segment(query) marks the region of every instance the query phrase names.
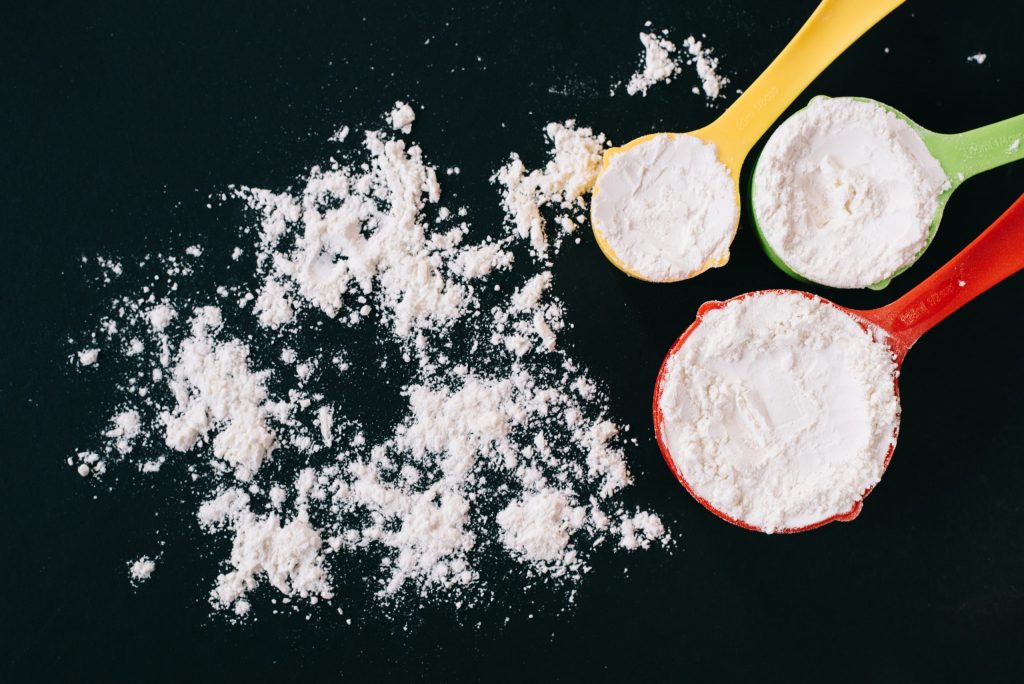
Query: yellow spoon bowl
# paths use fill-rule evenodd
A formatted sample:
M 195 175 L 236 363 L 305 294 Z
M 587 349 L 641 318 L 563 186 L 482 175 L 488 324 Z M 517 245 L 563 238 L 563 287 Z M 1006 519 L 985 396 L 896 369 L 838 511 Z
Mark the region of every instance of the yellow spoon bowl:
M 905 0 L 823 0 L 797 34 L 753 84 L 715 121 L 701 129 L 687 133 L 650 134 L 637 138 L 622 146 L 610 148 L 604 154 L 601 170 L 594 187 L 591 208 L 592 225 L 597 243 L 610 262 L 629 276 L 652 282 L 674 282 L 696 276 L 708 269 L 724 265 L 729 259 L 728 247 L 723 253 L 711 256 L 701 267 L 679 278 L 660 279 L 648 276 L 635 270 L 615 252 L 594 216 L 594 203 L 600 192 L 602 178 L 615 156 L 663 135 L 673 138 L 688 134 L 714 146 L 718 159 L 728 170 L 734 184 L 737 219 L 727 243 L 732 242 L 738 227 L 739 205 L 739 179 L 744 160 L 756 142 L 806 87 L 840 54 L 860 36 Z

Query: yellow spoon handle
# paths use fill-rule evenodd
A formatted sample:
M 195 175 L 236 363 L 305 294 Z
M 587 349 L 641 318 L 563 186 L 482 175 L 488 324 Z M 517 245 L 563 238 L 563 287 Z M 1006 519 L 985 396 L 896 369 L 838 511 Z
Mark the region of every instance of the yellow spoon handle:
M 768 67 L 754 82 L 715 122 L 696 134 L 701 138 L 716 141 L 720 160 L 737 174 L 746 155 L 757 141 L 796 98 L 832 61 L 860 36 L 905 0 L 823 0 L 797 34 Z

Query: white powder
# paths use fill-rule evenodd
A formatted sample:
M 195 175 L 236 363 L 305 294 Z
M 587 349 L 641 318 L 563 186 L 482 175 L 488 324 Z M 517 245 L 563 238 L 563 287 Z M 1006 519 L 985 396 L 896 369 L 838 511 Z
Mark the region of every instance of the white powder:
M 111 420 L 113 427 L 103 434 L 107 437 L 113 439 L 116 450 L 122 454 L 130 453 L 134 440 L 140 435 L 140 418 L 138 412 L 130 409 L 115 415 Z
M 90 349 L 86 349 L 78 352 L 77 356 L 80 366 L 89 366 L 94 364 L 98 361 L 99 349 L 94 348 Z
M 507 547 L 528 560 L 540 563 L 560 562 L 565 567 L 564 551 L 573 533 L 585 524 L 586 518 L 586 508 L 579 506 L 573 506 L 567 494 L 556 490 L 546 490 L 529 494 L 510 504 L 497 515 L 497 521 L 504 533 L 503 542 Z M 571 559 L 568 566 L 573 564 Z
M 229 563 L 232 570 L 220 575 L 211 596 L 214 604 L 223 607 L 235 606 L 236 602 L 263 579 L 286 596 L 332 598 L 328 574 L 324 568 L 321 552 L 323 544 L 319 534 L 310 524 L 304 511 L 299 511 L 295 518 L 283 524 L 277 513 L 259 517 L 249 509 L 249 496 L 237 490 L 228 490 L 202 508 L 199 513 L 200 521 L 209 529 L 226 527 L 234 530 L 235 534 Z
M 925 246 L 941 193 L 950 186 L 940 164 L 928 151 L 918 134 L 903 120 L 874 103 L 847 98 L 817 98 L 781 125 L 772 135 L 757 162 L 753 184 L 753 205 L 761 231 L 773 251 L 798 274 L 824 285 L 850 288 L 865 287 L 886 279 L 912 262 Z
M 729 79 L 717 73 L 719 63 L 717 58 L 712 56 L 710 48 L 705 48 L 701 41 L 696 40 L 693 36 L 688 36 L 683 43 L 691 57 L 691 62 L 694 66 L 701 81 L 703 91 L 709 100 L 717 99 L 721 93 L 722 87 L 728 83 Z
M 291 321 L 294 316 L 294 308 L 287 289 L 283 284 L 273 279 L 268 279 L 265 283 L 255 302 L 255 310 L 259 315 L 260 323 L 266 327 L 277 328 Z
M 663 82 L 670 83 L 672 78 L 680 69 L 673 56 L 676 51 L 675 44 L 664 38 L 659 38 L 655 33 L 640 33 L 639 36 L 645 50 L 642 70 L 635 72 L 627 84 L 626 90 L 629 95 L 641 94 L 646 96 L 647 90 L 656 83 Z
M 347 125 L 343 125 L 335 131 L 329 139 L 330 141 L 335 142 L 341 143 L 345 141 L 350 133 L 350 129 Z
M 98 339 L 120 357 L 110 365 L 119 411 L 135 410 L 148 460 L 132 465 L 152 482 L 182 483 L 162 476 L 160 465 L 176 451 L 186 452 L 192 490 L 175 497 L 194 504 L 200 528 L 231 543 L 209 597 L 228 616 L 251 618 L 256 607 L 251 591 L 269 583 L 292 610 L 332 601 L 335 584 L 363 581 L 382 605 L 439 598 L 458 608 L 493 596 L 489 581 L 508 581 L 509 565 L 525 564 L 531 586 L 541 578 L 571 585 L 582 577 L 597 549 L 630 551 L 668 543 L 670 536 L 654 513 L 624 508 L 617 494 L 631 482 L 620 426 L 610 418 L 603 393 L 557 339 L 566 324 L 564 306 L 555 293 L 553 262 L 517 258 L 547 246 L 541 210 L 552 204 L 563 232 L 584 221 L 582 196 L 589 190 L 601 159 L 604 138 L 568 122 L 546 127 L 553 153 L 544 168 L 529 172 L 515 156 L 502 175 L 504 203 L 514 226 L 520 209 L 537 217 L 512 235 L 481 235 L 462 220 L 471 212 L 441 208 L 437 174 L 418 146 L 369 130 L 352 158 L 312 167 L 295 189 L 285 193 L 240 186 L 224 197 L 244 199 L 258 219 L 257 230 L 239 229 L 252 243 L 233 251 L 229 286 L 190 281 L 191 270 L 172 265 L 168 254 L 142 258 L 139 269 L 157 269 L 141 292 L 115 297 Z M 84 450 L 66 462 L 89 477 L 103 475 L 105 461 Z M 365 426 L 357 418 L 371 393 L 390 408 Z M 115 457 L 120 435 L 102 446 Z M 344 575 L 350 565 L 361 567 L 359 577 Z M 199 246 L 198 260 L 218 251 Z
M 570 232 L 565 223 L 569 215 L 584 208 L 583 195 L 591 190 L 601 165 L 605 136 L 601 134 L 594 134 L 590 128 L 576 128 L 575 121 L 569 120 L 563 124 L 552 122 L 545 127 L 545 134 L 553 146 L 550 159 L 543 169 L 527 170 L 517 153 L 513 153 L 511 161 L 499 170 L 492 179 L 503 186 L 502 204 L 509 222 L 519 237 L 529 239 L 536 255 L 544 255 L 547 251 L 546 223 L 540 209 L 547 205 L 556 205 L 563 212 L 555 218 L 565 232 Z
M 219 432 L 213 439 L 213 455 L 231 465 L 239 479 L 248 481 L 277 445 L 275 434 L 268 425 L 269 416 L 265 383 L 267 371 L 252 373 L 249 368 L 249 348 L 237 340 L 217 341 L 214 336 L 221 325 L 220 311 L 212 306 L 197 310 L 191 324 L 192 336 L 183 341 L 168 384 L 175 399 L 175 408 L 162 414 L 161 419 L 165 426 L 165 440 L 168 447 L 178 451 L 189 451 L 212 431 Z
M 632 550 L 650 548 L 651 544 L 661 538 L 665 533 L 664 527 L 659 517 L 648 512 L 638 511 L 633 517 L 624 519 L 621 524 L 620 530 L 621 536 L 619 543 L 622 547 Z
M 142 556 L 137 559 L 129 563 L 129 572 L 132 583 L 137 585 L 149 579 L 152 575 L 156 568 L 156 564 L 154 560 L 147 556 Z
M 503 249 L 500 243 L 489 243 L 474 247 L 467 248 L 461 251 L 451 265 L 454 272 L 468 279 L 477 279 L 488 275 L 495 269 L 505 269 L 511 266 L 514 260 L 513 254 Z
M 967 61 L 973 62 L 980 65 L 984 63 L 987 58 L 987 54 L 979 52 L 975 54 L 968 57 Z
M 437 263 L 460 243 L 465 232 L 457 227 L 442 237 L 428 238 L 420 214 L 426 202 L 436 203 L 441 195 L 434 168 L 423 164 L 421 148 L 385 138 L 378 132 L 366 132 L 364 144 L 372 159 L 368 168 L 344 167 L 335 162 L 328 168 L 314 167 L 298 197 L 243 187 L 240 194 L 255 208 L 265 211 L 261 224 L 261 246 L 256 262 L 269 265 L 268 281 L 263 287 L 266 303 L 260 305 L 264 325 L 289 319 L 287 311 L 298 303 L 281 304 L 283 294 L 272 281 L 293 282 L 305 306 L 313 305 L 332 317 L 339 315 L 346 295 L 358 291 L 375 297 L 400 336 L 407 336 L 416 328 L 452 321 L 464 313 L 468 298 L 465 287 L 447 278 Z M 293 246 L 279 247 L 283 233 L 291 226 L 302 226 Z M 359 231 L 361 224 L 373 230 Z
M 388 116 L 388 119 L 393 129 L 398 130 L 406 134 L 410 134 L 412 130 L 412 125 L 416 117 L 414 110 L 406 103 L 400 101 L 396 101 L 394 108 Z
M 662 438 L 677 468 L 695 494 L 726 515 L 769 533 L 805 526 L 854 510 L 864 495 L 880 479 L 897 430 L 900 406 L 894 385 L 897 370 L 890 349 L 848 315 L 827 302 L 796 293 L 754 293 L 706 313 L 681 348 L 668 361 L 661 386 Z
M 159 331 L 164 330 L 176 314 L 175 310 L 166 304 L 162 304 L 152 308 L 149 313 L 149 321 L 154 330 Z
M 676 45 L 666 37 L 668 31 L 662 31 L 662 37 L 652 32 L 640 33 L 640 39 L 644 47 L 642 67 L 632 75 L 626 86 L 626 92 L 630 95 L 640 94 L 646 96 L 648 89 L 659 82 L 671 83 L 681 70 L 683 61 L 693 66 L 701 83 L 701 88 L 694 87 L 693 92 L 698 95 L 702 90 L 709 102 L 717 99 L 729 79 L 718 73 L 719 61 L 712 54 L 712 50 L 691 35 L 683 41 L 687 56 L 679 52 Z
M 650 281 L 674 281 L 694 276 L 710 267 L 720 266 L 728 260 L 730 246 L 738 225 L 738 210 L 735 186 L 728 170 L 717 158 L 715 147 L 690 135 L 658 134 L 645 141 L 615 154 L 597 181 L 592 202 L 593 228 L 626 267 L 638 276 Z

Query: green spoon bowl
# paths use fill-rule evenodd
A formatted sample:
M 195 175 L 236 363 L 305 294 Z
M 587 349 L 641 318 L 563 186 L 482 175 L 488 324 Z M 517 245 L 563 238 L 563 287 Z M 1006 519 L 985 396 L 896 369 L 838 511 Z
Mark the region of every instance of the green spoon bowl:
M 936 235 L 946 205 L 950 196 L 964 181 L 975 175 L 1024 158 L 1024 114 L 966 132 L 954 134 L 937 133 L 924 128 L 899 111 L 883 103 L 867 98 L 850 98 L 877 105 L 900 119 L 916 132 L 929 152 L 939 163 L 948 180 L 948 187 L 938 195 L 936 210 L 928 229 L 925 243 L 912 260 L 898 269 L 890 276 L 868 287 L 874 290 L 882 290 L 896 277 L 908 269 L 921 257 Z M 757 170 L 757 163 L 750 177 L 750 197 L 754 226 L 760 242 L 769 259 L 781 270 L 801 282 L 819 284 L 796 271 L 784 261 L 770 245 L 757 212 L 754 197 L 756 190 L 754 180 Z M 825 96 L 817 96 L 810 101 L 829 98 Z

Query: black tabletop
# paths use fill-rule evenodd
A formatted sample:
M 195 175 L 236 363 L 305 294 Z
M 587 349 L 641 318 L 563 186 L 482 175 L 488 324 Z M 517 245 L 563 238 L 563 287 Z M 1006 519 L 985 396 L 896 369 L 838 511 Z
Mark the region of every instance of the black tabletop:
M 1024 275 L 1003 283 L 930 332 L 908 356 L 902 376 L 903 421 L 893 464 L 856 521 L 794 536 L 763 536 L 722 523 L 687 496 L 663 465 L 649 426 L 652 382 L 663 354 L 703 301 L 763 288 L 795 285 L 763 256 L 745 211 L 729 265 L 680 284 L 657 286 L 631 280 L 607 264 L 589 237 L 560 255 L 555 270 L 572 328 L 564 339 L 610 390 L 613 412 L 634 426 L 640 444 L 629 452 L 636 500 L 660 513 L 677 541 L 674 551 L 621 555 L 597 564 L 567 611 L 556 594 L 527 610 L 496 608 L 470 622 L 433 604 L 396 617 L 272 614 L 237 627 L 210 615 L 205 598 L 221 555 L 193 546 L 192 515 L 158 484 L 112 489 L 86 485 L 64 461 L 110 413 L 106 388 L 83 380 L 68 364 L 69 344 L 98 306 L 96 287 L 79 265 L 81 255 L 115 254 L 128 261 L 169 245 L 230 244 L 234 227 L 204 209 L 208 196 L 234 182 L 281 189 L 325 154 L 323 142 L 338 125 L 374 123 L 399 98 L 418 108 L 415 136 L 435 164 L 461 166 L 460 200 L 479 208 L 476 230 L 496 230 L 502 218 L 489 177 L 514 149 L 537 163 L 544 157 L 543 124 L 572 117 L 620 142 L 653 130 L 694 130 L 711 120 L 781 49 L 816 5 L 813 1 L 593 2 L 582 3 L 494 2 L 469 3 L 132 3 L 8 7 L 0 27 L 2 186 L 0 405 L 3 464 L 0 474 L 0 628 L 5 679 L 293 679 L 315 675 L 432 680 L 790 679 L 919 681 L 996 675 L 1006 681 L 1024 664 L 1024 430 L 1019 399 L 1024 373 L 1020 344 Z M 892 105 L 928 128 L 953 133 L 1024 111 L 1024 64 L 1019 53 L 1024 4 L 909 1 L 845 52 L 792 106 L 798 109 L 814 94 L 869 96 Z M 869 308 L 892 300 L 953 256 L 1024 191 L 1024 166 L 1017 164 L 971 179 L 951 197 L 939 235 L 920 263 L 882 292 L 817 291 L 844 305 Z M 733 84 L 719 107 L 691 93 L 692 74 L 641 97 L 609 96 L 609 86 L 632 73 L 641 48 L 636 36 L 648 19 L 677 38 L 705 33 Z M 128 582 L 124 564 L 151 540 L 156 525 L 167 543 L 157 576 L 136 591 Z M 165 514 L 177 510 L 181 520 L 154 520 L 154 500 Z

